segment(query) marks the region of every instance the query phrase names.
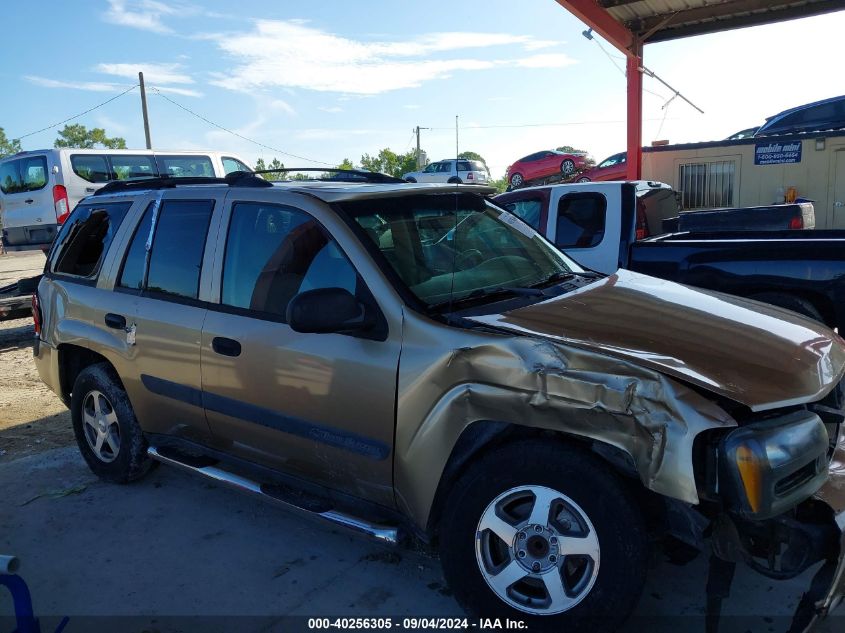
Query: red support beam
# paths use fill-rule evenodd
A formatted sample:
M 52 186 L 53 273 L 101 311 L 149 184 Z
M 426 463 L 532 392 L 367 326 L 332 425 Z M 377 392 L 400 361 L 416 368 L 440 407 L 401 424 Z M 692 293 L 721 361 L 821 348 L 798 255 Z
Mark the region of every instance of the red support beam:
M 569 11 L 624 54 L 627 61 L 627 180 L 640 180 L 642 173 L 642 82 L 642 45 L 631 32 L 595 0 L 556 0 L 561 6 Z
M 642 176 L 642 88 L 643 78 L 641 70 L 642 64 L 642 47 L 635 43 L 632 50 L 636 54 L 627 58 L 626 70 L 627 82 L 627 180 L 639 180 Z
M 632 55 L 631 48 L 634 43 L 634 38 L 631 32 L 619 22 L 605 9 L 599 6 L 596 0 L 556 0 L 561 6 L 569 11 L 627 56 Z

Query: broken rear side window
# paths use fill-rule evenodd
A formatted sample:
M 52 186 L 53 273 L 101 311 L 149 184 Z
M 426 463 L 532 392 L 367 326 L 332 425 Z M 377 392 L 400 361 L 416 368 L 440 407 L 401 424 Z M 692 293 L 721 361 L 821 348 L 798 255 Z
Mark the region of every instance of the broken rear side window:
M 61 230 L 56 240 L 57 247 L 53 256 L 51 271 L 55 273 L 87 278 L 96 277 L 106 253 L 117 230 L 131 205 L 131 201 L 118 203 L 78 206 Z

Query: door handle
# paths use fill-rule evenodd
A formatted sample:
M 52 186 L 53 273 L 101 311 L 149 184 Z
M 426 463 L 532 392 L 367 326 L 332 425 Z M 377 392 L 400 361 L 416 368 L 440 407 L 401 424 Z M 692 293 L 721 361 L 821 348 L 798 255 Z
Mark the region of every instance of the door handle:
M 240 355 L 241 351 L 241 344 L 235 340 L 223 337 L 214 337 L 212 341 L 212 348 L 216 353 L 227 356 L 236 357 Z
M 32 204 L 34 201 L 34 199 L 33 199 L 29 198 L 31 199 L 26 199 L 25 202 L 27 204 Z
M 112 313 L 107 313 L 104 319 L 105 323 L 109 328 L 125 330 L 126 328 L 126 319 L 124 316 Z

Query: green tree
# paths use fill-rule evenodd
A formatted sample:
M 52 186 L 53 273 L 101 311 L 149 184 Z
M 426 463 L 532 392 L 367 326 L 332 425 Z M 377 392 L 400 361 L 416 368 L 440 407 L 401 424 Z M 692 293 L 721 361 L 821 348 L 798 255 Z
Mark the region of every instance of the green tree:
M 353 170 L 356 169 L 354 164 L 349 158 L 344 158 L 343 161 L 336 167 L 339 169 Z
M 502 193 L 506 191 L 508 186 L 507 178 L 503 177 L 495 180 L 492 179 L 488 180 L 488 185 L 496 188 L 497 193 Z
M 19 139 L 7 139 L 4 129 L 0 126 L 0 157 L 1 157 L 17 153 L 21 151 L 21 145 Z
M 274 157 L 270 164 L 266 165 L 263 159 L 259 158 L 254 167 L 255 171 L 279 169 L 280 170 L 284 169 L 284 164 Z M 272 172 L 260 174 L 260 176 L 269 181 L 279 181 L 287 179 L 287 172 L 280 171 L 276 172 Z
M 59 148 L 70 148 L 91 149 L 97 147 L 101 147 L 111 149 L 126 149 L 126 144 L 125 139 L 118 137 L 107 138 L 104 128 L 93 128 L 89 130 L 84 126 L 80 124 L 74 124 L 72 125 L 65 125 L 64 129 L 58 132 L 58 137 L 54 143 L 54 147 Z
M 584 150 L 577 149 L 572 146 L 568 145 L 564 145 L 556 148 L 557 151 L 574 154 L 581 153 L 586 155 L 585 160 L 587 167 L 590 168 L 595 166 L 595 161 L 589 153 Z
M 361 158 L 361 167 L 371 171 L 384 173 L 396 177 L 401 177 L 406 173 L 416 170 L 416 152 L 413 150 L 403 154 L 397 154 L 388 148 L 383 148 L 376 157 L 365 153 Z

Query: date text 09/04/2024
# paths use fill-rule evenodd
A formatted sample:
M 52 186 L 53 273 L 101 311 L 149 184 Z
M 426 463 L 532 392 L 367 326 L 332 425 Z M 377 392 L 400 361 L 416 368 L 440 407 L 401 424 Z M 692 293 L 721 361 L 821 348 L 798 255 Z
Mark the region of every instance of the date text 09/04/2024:
M 481 618 L 474 620 L 466 618 L 411 617 L 395 618 L 308 618 L 308 629 L 315 630 L 345 629 L 350 630 L 375 629 L 424 630 L 470 629 L 485 630 L 517 630 L 526 629 L 527 625 L 524 621 L 505 618 Z

